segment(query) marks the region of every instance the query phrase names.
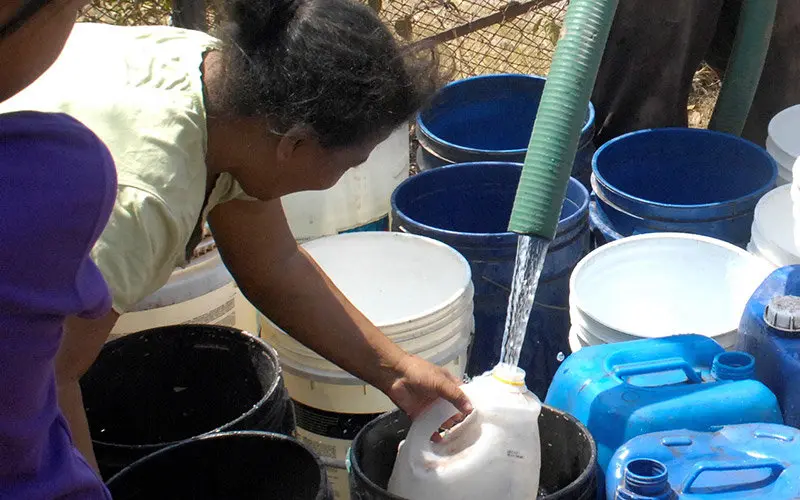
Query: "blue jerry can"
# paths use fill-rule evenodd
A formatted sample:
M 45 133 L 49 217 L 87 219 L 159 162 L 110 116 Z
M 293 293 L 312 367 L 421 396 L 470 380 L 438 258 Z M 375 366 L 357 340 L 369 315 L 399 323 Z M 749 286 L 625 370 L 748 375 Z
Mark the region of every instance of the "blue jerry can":
M 781 406 L 786 424 L 800 428 L 800 266 L 790 266 L 779 269 L 772 273 L 756 291 L 747 304 L 739 328 L 737 347 L 752 354 L 756 360 L 756 378 L 768 386 L 776 395 Z
M 783 423 L 776 397 L 765 385 L 753 379 L 754 361 L 750 354 L 739 352 L 727 352 L 713 340 L 699 335 L 682 335 L 665 338 L 649 339 L 587 347 L 571 355 L 560 367 L 547 395 L 546 404 L 570 413 L 587 426 L 597 442 L 600 469 L 605 471 L 612 455 L 624 443 L 639 435 L 666 430 L 683 429 L 710 431 L 725 425 L 762 422 Z
M 744 424 L 727 426 L 715 432 L 699 432 L 684 430 L 659 432 L 634 438 L 619 449 L 611 460 L 606 476 L 606 495 L 608 500 L 655 500 L 690 499 L 694 500 L 793 499 L 800 498 L 800 431 L 787 426 L 772 424 Z

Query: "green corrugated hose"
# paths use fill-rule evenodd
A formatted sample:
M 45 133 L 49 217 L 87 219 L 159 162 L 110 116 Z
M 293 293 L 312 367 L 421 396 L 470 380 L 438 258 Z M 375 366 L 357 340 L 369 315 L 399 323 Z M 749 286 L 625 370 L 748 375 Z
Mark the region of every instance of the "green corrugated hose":
M 711 121 L 709 128 L 736 135 L 741 135 L 758 86 L 769 46 L 777 8 L 777 0 L 743 0 L 736 36 L 721 90 Z
M 558 42 L 533 129 L 509 225 L 509 231 L 551 240 L 555 236 L 562 206 L 585 115 L 618 2 L 618 0 L 571 0 L 567 11 L 562 39 Z M 777 0 L 744 0 L 736 37 L 720 99 L 714 113 L 712 128 L 740 135 L 751 105 L 758 83 L 768 47 L 775 16 Z
M 539 106 L 509 224 L 509 231 L 552 240 L 555 236 L 563 202 L 587 108 L 619 0 L 571 0 L 567 11 L 563 29 L 563 38 L 558 42 Z

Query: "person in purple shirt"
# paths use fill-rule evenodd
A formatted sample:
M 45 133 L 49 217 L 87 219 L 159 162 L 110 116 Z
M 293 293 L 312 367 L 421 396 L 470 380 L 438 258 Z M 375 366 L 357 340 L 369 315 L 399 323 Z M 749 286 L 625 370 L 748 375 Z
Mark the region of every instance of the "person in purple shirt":
M 63 335 L 63 322 L 69 315 L 95 319 L 108 313 L 111 305 L 110 295 L 104 279 L 88 255 L 108 220 L 116 193 L 116 172 L 108 149 L 88 128 L 67 115 L 26 112 L 0 115 L 0 499 L 41 499 L 110 500 L 110 495 L 96 473 L 77 451 L 57 401 L 55 374 L 56 357 Z M 78 11 L 86 1 L 58 0 L 11 0 L 0 5 L 0 101 L 10 97 L 37 78 L 55 60 L 71 30 Z

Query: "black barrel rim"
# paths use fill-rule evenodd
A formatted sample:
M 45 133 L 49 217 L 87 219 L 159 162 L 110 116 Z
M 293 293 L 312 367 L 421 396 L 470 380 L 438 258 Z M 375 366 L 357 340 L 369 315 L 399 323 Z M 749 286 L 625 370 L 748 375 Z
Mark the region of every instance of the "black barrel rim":
M 173 452 L 177 448 L 211 440 L 218 440 L 230 438 L 269 438 L 273 440 L 286 442 L 303 449 L 316 465 L 319 472 L 319 491 L 317 495 L 317 500 L 326 499 L 329 488 L 329 483 L 325 468 L 319 456 L 307 445 L 294 438 L 277 433 L 256 431 L 234 431 L 211 434 L 206 434 L 172 444 L 135 461 L 113 476 L 106 483 L 110 487 L 116 482 L 122 481 L 137 466 L 152 459 L 156 459 Z
M 587 466 L 573 481 L 556 492 L 539 497 L 543 499 L 556 498 L 568 495 L 592 481 L 592 476 L 597 475 L 597 445 L 589 430 L 575 417 L 550 406 L 542 404 L 542 408 L 561 418 L 569 421 L 586 437 L 590 445 L 590 455 Z M 354 446 L 349 450 L 348 465 L 349 469 L 354 473 L 366 488 L 372 493 L 380 495 L 388 500 L 410 500 L 405 498 L 394 495 L 376 484 L 365 474 L 360 465 L 360 461 L 354 458 L 355 453 Z M 362 441 L 363 434 L 369 431 L 383 419 L 388 418 L 393 414 L 400 413 L 398 409 L 381 415 L 365 426 L 354 438 L 353 443 Z
M 542 407 L 554 414 L 569 421 L 579 429 L 583 435 L 587 437 L 590 444 L 590 458 L 588 464 L 575 480 L 557 492 L 541 497 L 545 499 L 558 495 L 559 496 L 569 494 L 591 480 L 590 476 L 597 474 L 597 446 L 596 442 L 586 426 L 571 414 L 562 411 L 550 406 L 542 404 Z
M 263 396 L 247 411 L 236 418 L 209 431 L 182 439 L 158 443 L 138 444 L 134 445 L 109 442 L 96 439 L 92 439 L 93 444 L 111 448 L 121 448 L 139 451 L 154 450 L 153 454 L 191 440 L 214 435 L 226 434 L 226 430 L 230 429 L 251 417 L 272 397 L 282 382 L 282 368 L 280 364 L 278 355 L 275 349 L 261 339 L 236 328 L 219 325 L 196 324 L 198 325 L 171 325 L 153 328 L 129 334 L 109 342 L 103 349 L 111 349 L 124 341 L 171 330 L 183 330 L 189 327 L 197 327 L 238 337 L 241 341 L 253 343 L 265 351 L 275 365 L 276 375 Z

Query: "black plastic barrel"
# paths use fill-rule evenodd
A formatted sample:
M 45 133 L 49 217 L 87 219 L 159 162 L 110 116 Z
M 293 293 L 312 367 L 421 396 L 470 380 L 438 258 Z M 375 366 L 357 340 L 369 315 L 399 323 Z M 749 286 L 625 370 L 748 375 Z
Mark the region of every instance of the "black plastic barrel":
M 136 462 L 119 473 L 107 483 L 114 500 L 151 500 L 156 499 L 185 500 L 329 500 L 333 498 L 325 470 L 318 457 L 306 447 L 292 438 L 278 434 L 258 432 L 233 432 L 208 435 L 171 446 Z
M 539 499 L 552 500 L 587 500 L 597 498 L 599 486 L 596 461 L 597 455 L 595 442 L 587 429 L 572 416 L 548 406 L 543 406 L 539 422 L 541 441 L 542 465 L 541 469 Z M 403 412 L 395 411 L 381 416 L 363 428 L 353 442 L 350 454 L 350 477 L 351 500 L 407 500 L 387 492 L 386 488 L 393 469 L 399 443 L 404 439 L 410 426 L 410 420 Z
M 208 433 L 236 430 L 255 430 L 292 434 L 295 427 L 294 409 L 284 386 L 277 353 L 261 340 L 234 328 L 206 325 L 177 325 L 148 330 L 123 337 L 106 344 L 97 360 L 80 382 L 95 452 L 103 478 L 108 478 L 136 460 L 173 444 Z

